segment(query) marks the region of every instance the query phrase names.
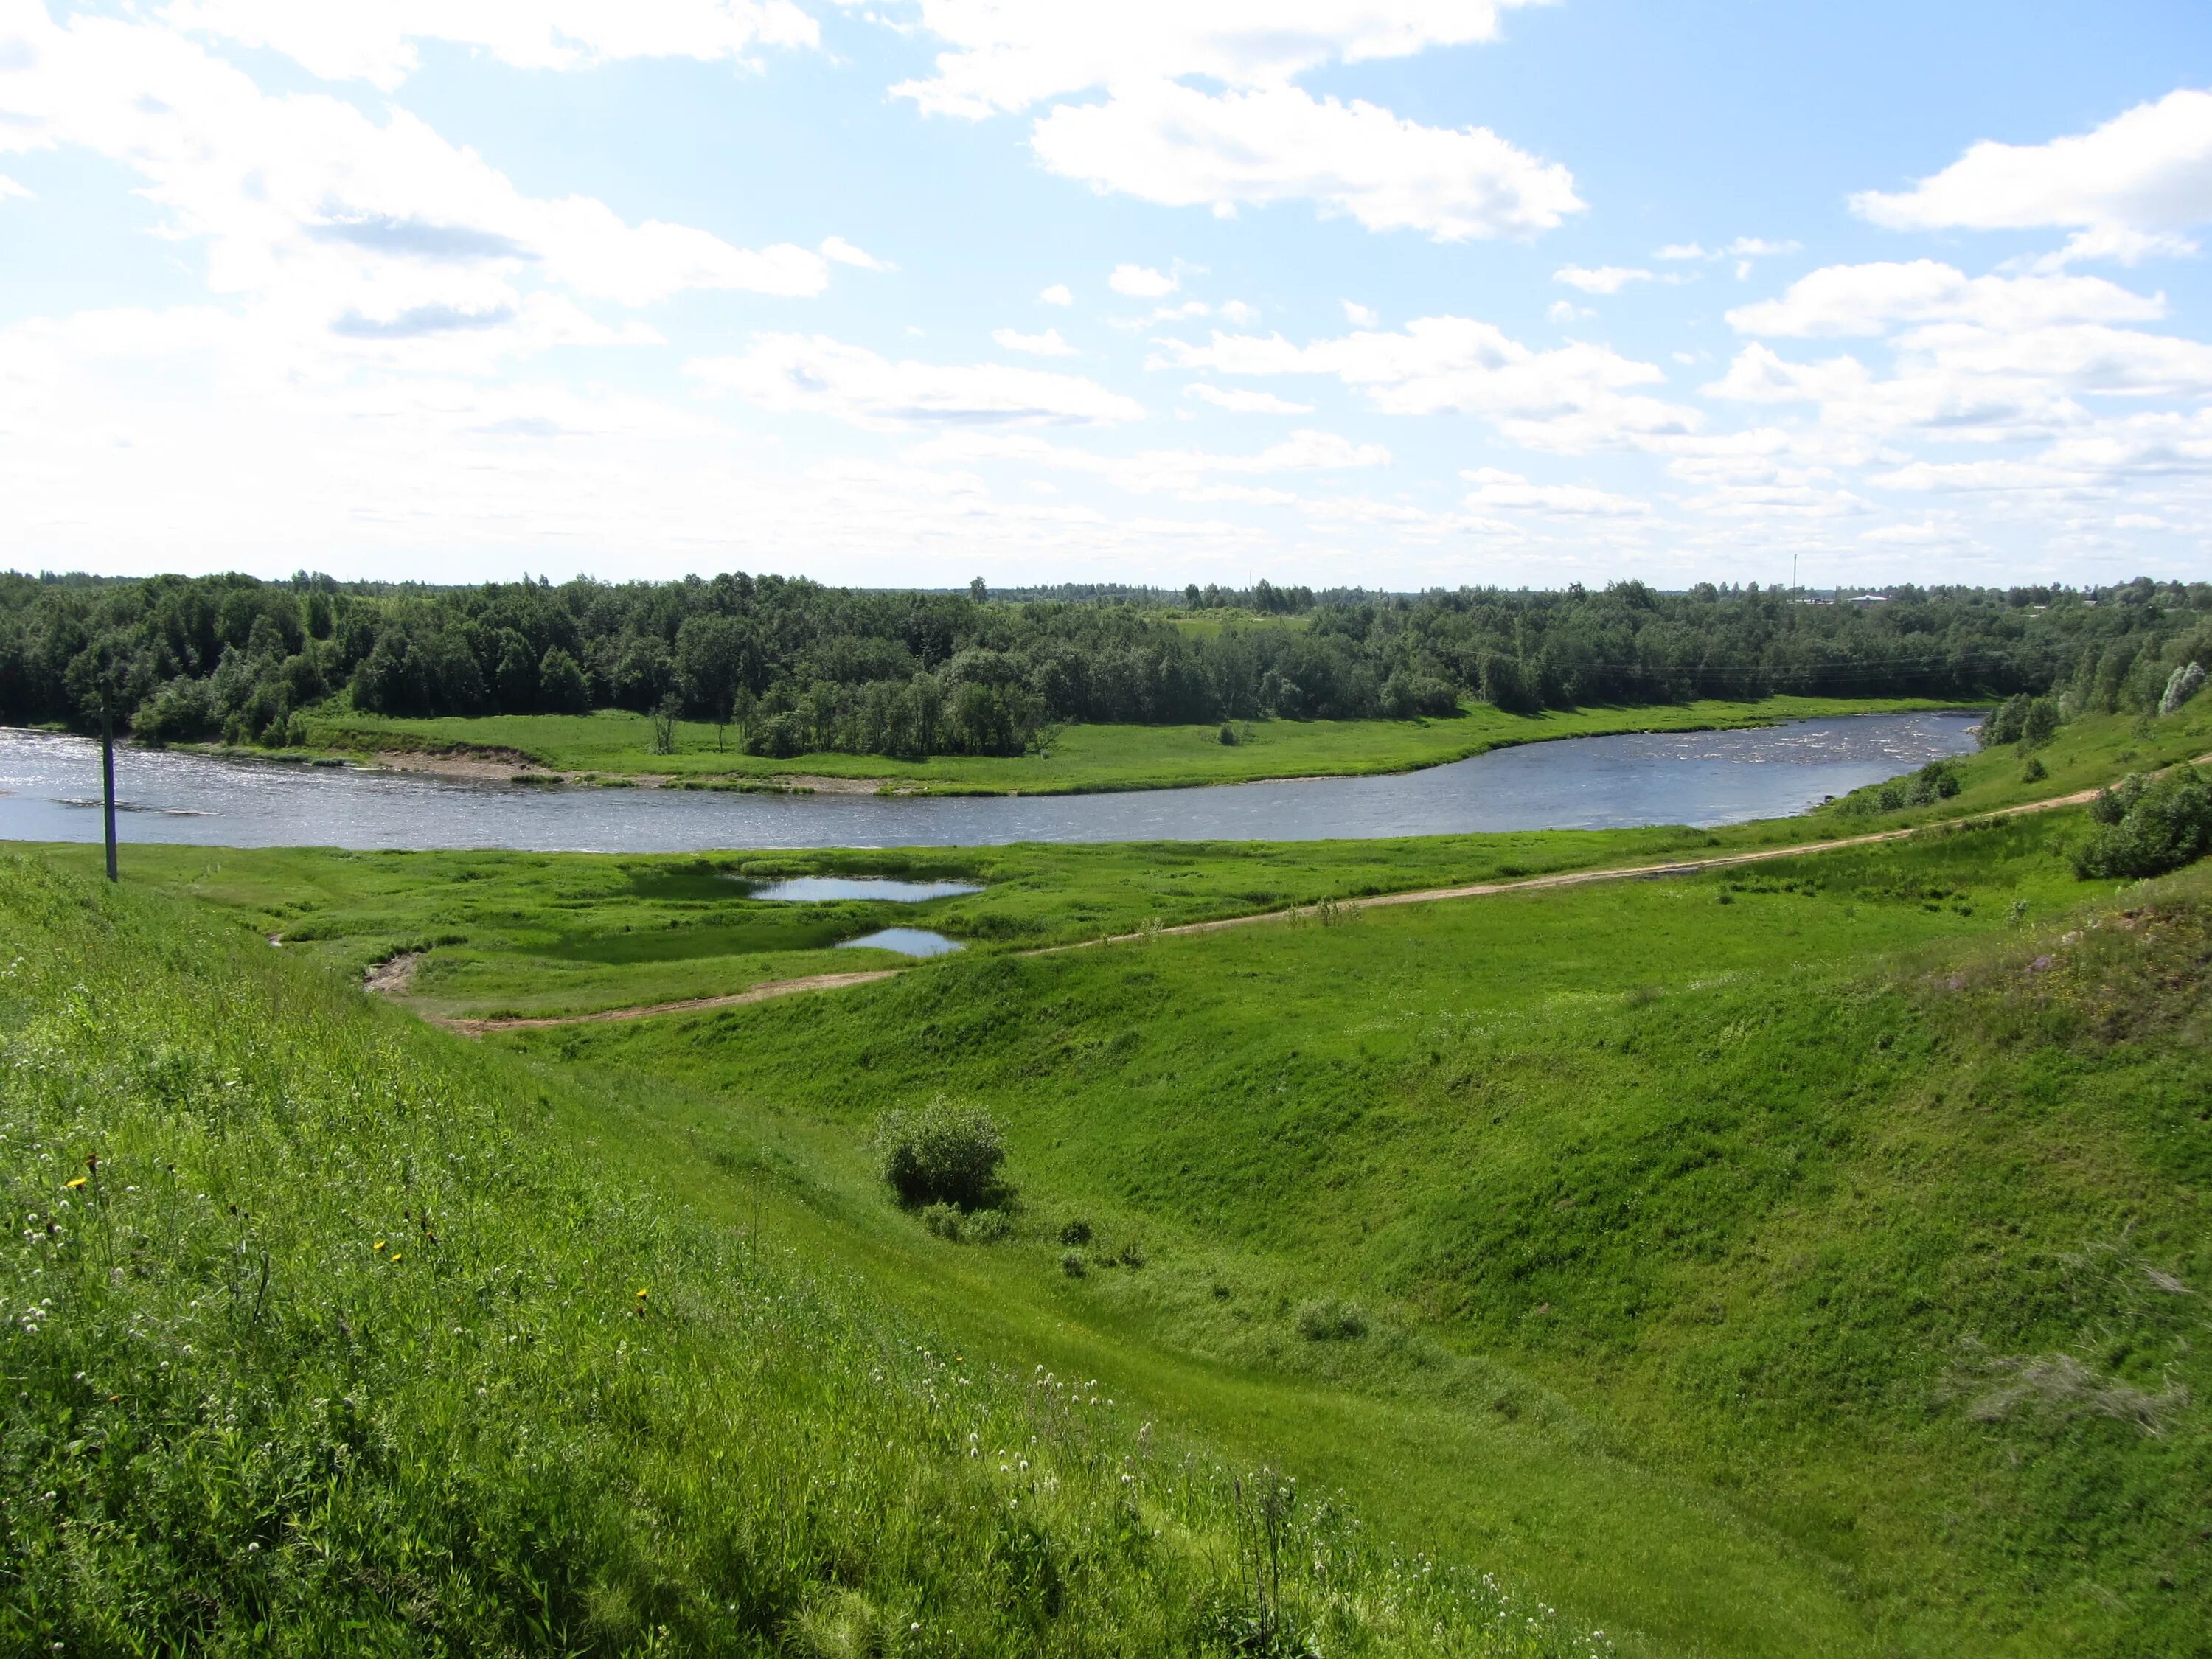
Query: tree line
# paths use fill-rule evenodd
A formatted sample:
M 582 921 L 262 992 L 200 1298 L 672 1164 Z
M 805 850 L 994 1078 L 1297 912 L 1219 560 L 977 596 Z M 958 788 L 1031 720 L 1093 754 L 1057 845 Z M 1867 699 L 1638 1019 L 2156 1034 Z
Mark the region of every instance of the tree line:
M 1756 585 L 1662 592 L 1638 581 L 1551 592 L 1469 589 L 1401 595 L 1297 588 L 1029 590 L 1027 595 L 830 588 L 803 579 L 732 574 L 665 583 L 529 580 L 463 587 L 345 582 L 305 574 L 289 579 L 0 575 L 0 722 L 93 727 L 104 699 L 119 726 L 149 743 L 214 739 L 280 745 L 301 739 L 302 711 L 319 705 L 396 716 L 559 714 L 618 708 L 734 725 L 754 753 L 1019 754 L 1061 722 L 1210 723 L 1237 720 L 1450 717 L 1470 698 L 1510 711 L 1798 694 L 1979 698 L 2067 692 L 2081 708 L 2151 708 L 2180 664 L 2212 655 L 2212 586 L 2136 581 L 2109 589 L 1903 587 L 1878 599 L 1825 602 Z

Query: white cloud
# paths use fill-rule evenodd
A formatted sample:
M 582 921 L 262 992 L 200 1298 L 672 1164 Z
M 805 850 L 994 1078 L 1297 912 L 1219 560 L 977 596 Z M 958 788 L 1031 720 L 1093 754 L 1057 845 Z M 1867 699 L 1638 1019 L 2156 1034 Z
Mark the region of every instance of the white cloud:
M 1163 273 L 1152 268 L 1130 264 L 1116 265 L 1109 276 L 1109 286 L 1116 293 L 1130 297 L 1158 298 L 1175 291 L 1180 285 L 1179 276 Z
M 1738 237 L 1712 257 L 1721 258 L 1752 258 L 1789 256 L 1802 251 L 1802 244 L 1795 240 L 1776 241 L 1757 237 Z
M 1364 100 L 1319 100 L 1296 87 L 1277 86 L 1213 94 L 1160 80 L 1124 88 L 1101 104 L 1059 106 L 1036 123 L 1032 147 L 1045 166 L 1065 176 L 1166 205 L 1254 204 L 1311 199 L 1324 214 L 1351 216 L 1370 230 L 1416 229 L 1443 242 L 1534 234 L 1583 209 L 1565 167 L 1540 161 L 1484 128 L 1456 130 L 1419 125 Z
M 705 61 L 742 58 L 757 47 L 817 45 L 819 31 L 814 20 L 790 0 L 378 0 L 369 4 L 316 3 L 312 0 L 176 0 L 161 14 L 172 26 L 279 51 L 325 80 L 362 79 L 390 91 L 418 65 L 417 41 L 434 40 L 476 47 L 516 68 L 569 70 L 602 63 L 647 57 L 683 57 Z
M 1496 469 L 1487 468 L 1462 472 L 1462 477 L 1477 486 L 1464 497 L 1465 505 L 1474 509 L 1531 510 L 1567 517 L 1629 518 L 1649 516 L 1652 510 L 1646 501 L 1587 486 L 1534 484 L 1520 475 Z
M 1595 317 L 1597 313 L 1590 308 L 1578 307 L 1570 301 L 1561 299 L 1553 302 L 1547 308 L 1546 314 L 1548 320 L 1564 326 L 1577 321 Z
M 34 198 L 34 193 L 19 182 L 5 174 L 0 174 L 0 200 L 17 198 L 30 199 Z
M 1273 393 L 1251 390 L 1221 388 L 1202 382 L 1185 386 L 1183 394 L 1232 412 L 1286 415 L 1301 415 L 1311 413 L 1315 405 L 1291 402 Z
M 1237 88 L 1282 83 L 1325 64 L 1406 57 L 1430 48 L 1494 40 L 1501 10 L 1536 0 L 1134 0 L 1113 7 L 1069 5 L 1062 0 L 920 0 L 922 26 L 948 44 L 930 79 L 905 82 L 892 89 L 930 111 L 975 118 L 1024 109 L 1054 96 L 1144 81 L 1200 76 Z
M 1355 326 L 1371 329 L 1380 325 L 1379 313 L 1368 307 L 1346 299 L 1340 302 L 1346 319 Z
M 1064 307 L 1072 307 L 1073 303 L 1073 296 L 1069 287 L 1064 284 L 1055 284 L 1042 289 L 1037 297 L 1040 302 Z
M 2100 278 L 2061 276 L 1970 278 L 1954 267 L 1923 258 L 1913 262 L 1831 266 L 1813 272 L 1793 283 L 1782 298 L 1730 311 L 1727 319 L 1741 333 L 1770 336 L 1880 336 L 1899 324 L 1964 321 L 2008 331 L 2063 322 L 2124 322 L 2154 320 L 2166 313 L 2164 297 L 2141 295 Z
M 1259 453 L 1241 455 L 1188 450 L 1150 450 L 1127 456 L 1106 455 L 1025 434 L 963 431 L 948 433 L 912 451 L 911 459 L 934 462 L 992 459 L 1018 461 L 1098 477 L 1133 493 L 1170 493 L 1188 500 L 1281 506 L 1297 498 L 1277 489 L 1255 489 L 1218 482 L 1222 476 L 1252 477 L 1293 472 L 1332 471 L 1388 466 L 1392 457 L 1383 446 L 1356 443 L 1336 434 L 1301 428 Z
M 1698 244 L 1692 242 L 1666 245 L 1656 250 L 1653 257 L 1667 261 L 1704 260 L 1712 257 Z
M 813 295 L 827 283 L 823 257 L 790 244 L 749 251 L 692 227 L 652 221 L 632 226 L 594 198 L 530 198 L 472 151 L 454 146 L 409 112 L 390 108 L 380 124 L 341 99 L 317 94 L 267 97 L 245 74 L 168 30 L 83 15 L 57 27 L 36 3 L 16 8 L 19 46 L 0 65 L 0 152 L 79 146 L 125 164 L 147 180 L 142 194 L 166 212 L 165 234 L 205 241 L 210 286 L 337 319 L 354 315 L 391 325 L 411 314 L 478 318 L 520 310 L 526 289 L 552 283 L 586 296 L 641 305 L 686 289 L 738 289 L 784 295 Z
M 1042 356 L 1065 357 L 1080 355 L 1077 349 L 1060 336 L 1056 329 L 1048 329 L 1039 334 L 1024 334 L 1011 328 L 1002 328 L 994 331 L 993 339 L 1003 349 Z
M 879 429 L 933 425 L 1101 424 L 1135 419 L 1144 413 L 1135 401 L 1077 375 L 993 364 L 953 366 L 891 361 L 857 346 L 820 336 L 763 334 L 740 356 L 697 359 L 685 365 L 687 373 L 769 410 L 830 414 L 860 426 Z
M 1567 266 L 1554 272 L 1554 280 L 1573 287 L 1587 294 L 1611 295 L 1617 293 L 1627 283 L 1656 280 L 1653 272 L 1643 269 L 1611 266 L 1591 268 Z
M 820 244 L 819 251 L 825 258 L 856 268 L 879 272 L 891 271 L 896 268 L 878 258 L 842 237 L 831 236 Z
M 2110 256 L 2130 260 L 2149 252 L 2181 251 L 2190 245 L 2178 233 L 2212 220 L 2212 92 L 2182 88 L 2154 103 L 2137 106 L 2088 133 L 2063 137 L 2037 146 L 1978 142 L 1953 165 L 1899 193 L 1864 192 L 1852 198 L 1853 210 L 1876 224 L 1896 229 L 2000 229 L 2071 228 L 2081 232 L 2069 251 L 2077 257 Z
M 1516 441 L 1546 450 L 1577 451 L 1635 443 L 1652 435 L 1693 431 L 1701 422 L 1698 411 L 1629 390 L 1664 381 L 1662 370 L 1581 342 L 1541 353 L 1512 339 L 1492 325 L 1457 316 L 1416 319 L 1400 332 L 1366 331 L 1299 347 L 1280 337 L 1213 335 L 1202 348 L 1166 339 L 1156 365 L 1255 376 L 1304 374 L 1331 374 L 1364 391 L 1372 407 L 1387 413 L 1409 415 L 1464 412 L 1486 416 Z

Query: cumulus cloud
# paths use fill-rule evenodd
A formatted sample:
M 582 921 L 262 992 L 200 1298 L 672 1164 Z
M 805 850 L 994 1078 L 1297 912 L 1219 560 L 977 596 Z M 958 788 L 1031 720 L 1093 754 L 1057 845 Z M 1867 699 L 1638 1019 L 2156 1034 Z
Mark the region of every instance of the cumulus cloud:
M 1565 517 L 1635 518 L 1649 516 L 1652 510 L 1649 502 L 1588 486 L 1534 484 L 1521 475 L 1497 469 L 1486 468 L 1462 472 L 1462 477 L 1476 486 L 1464 498 L 1465 505 L 1474 509 L 1531 510 Z
M 1164 340 L 1158 365 L 1243 375 L 1330 374 L 1364 391 L 1371 406 L 1387 414 L 1417 415 L 1457 412 L 1485 416 L 1516 441 L 1542 449 L 1574 451 L 1624 445 L 1656 434 L 1692 431 L 1701 423 L 1698 411 L 1633 391 L 1664 381 L 1662 369 L 1580 342 L 1540 352 L 1511 338 L 1492 325 L 1453 315 L 1416 319 L 1398 332 L 1364 331 L 1299 346 L 1279 336 L 1213 335 L 1204 347 Z
M 1221 483 L 1223 477 L 1375 468 L 1389 465 L 1392 458 L 1384 446 L 1356 443 L 1337 434 L 1301 428 L 1264 450 L 1244 455 L 1192 450 L 1152 450 L 1125 456 L 1107 455 L 1020 434 L 951 432 L 913 451 L 913 459 L 928 461 L 1013 460 L 1097 477 L 1133 493 L 1170 493 L 1188 500 L 1279 506 L 1297 498 L 1278 489 L 1258 489 Z
M 2078 233 L 2069 251 L 2077 257 L 2108 256 L 2130 260 L 2151 252 L 2184 251 L 2191 246 L 2180 233 L 2212 219 L 2212 92 L 2184 88 L 2124 112 L 2093 131 L 2032 146 L 1981 141 L 1949 167 L 1901 192 L 1866 191 L 1852 198 L 1853 210 L 1876 224 L 1898 230 L 2072 228 Z
M 1024 334 L 1011 328 L 1002 328 L 994 331 L 993 338 L 1002 349 L 1042 356 L 1063 357 L 1079 356 L 1078 349 L 1065 340 L 1055 329 L 1048 329 L 1042 333 Z
M 12 198 L 33 198 L 34 193 L 16 180 L 4 174 L 0 174 L 0 201 Z
M 1484 128 L 1457 130 L 1419 125 L 1364 100 L 1317 98 L 1294 86 L 1273 86 L 1212 94 L 1170 81 L 1128 87 L 1102 103 L 1059 106 L 1036 123 L 1031 146 L 1045 167 L 1066 177 L 1166 205 L 1263 204 L 1310 199 L 1324 214 L 1348 216 L 1372 231 L 1413 229 L 1444 242 L 1534 234 L 1583 208 L 1566 167 L 1541 161 Z
M 831 236 L 820 244 L 819 251 L 824 258 L 837 263 L 872 271 L 887 272 L 895 269 L 842 237 Z
M 2156 320 L 2167 310 L 2163 295 L 2142 295 L 2100 278 L 2065 276 L 1986 276 L 1971 279 L 1950 265 L 1923 259 L 1907 263 L 1884 263 L 1826 267 L 1796 281 L 1780 299 L 1731 310 L 1727 319 L 1740 333 L 1784 337 L 1879 336 L 1904 323 L 1970 322 L 1996 329 L 2015 329 L 2067 322 L 2130 322 Z
M 1323 65 L 1411 56 L 1432 47 L 1489 40 L 1498 36 L 1500 12 L 1532 0 L 1230 0 L 1193 5 L 1180 0 L 1139 0 L 1110 8 L 1067 5 L 1060 0 L 920 0 L 922 26 L 949 46 L 936 59 L 933 76 L 893 88 L 931 112 L 975 118 L 1024 109 L 1054 96 L 1143 81 L 1199 76 L 1238 88 L 1281 83 Z
M 1311 413 L 1315 405 L 1291 402 L 1267 392 L 1220 387 L 1198 381 L 1184 386 L 1182 394 L 1231 412 L 1284 415 L 1301 415 Z
M 0 61 L 0 153 L 77 146 L 122 163 L 145 179 L 143 195 L 166 213 L 166 234 L 204 241 L 212 286 L 335 317 L 387 318 L 425 306 L 476 314 L 520 306 L 524 285 L 555 283 L 584 296 L 642 305 L 687 289 L 736 289 L 786 296 L 817 294 L 828 281 L 823 256 L 789 244 L 744 250 L 696 228 L 656 221 L 631 224 L 592 197 L 532 198 L 471 150 L 453 145 L 412 113 L 391 108 L 380 122 L 346 100 L 315 94 L 268 97 L 241 71 L 168 29 L 82 15 L 61 27 L 32 4 L 13 7 L 19 50 Z
M 1645 269 L 1608 266 L 1595 268 L 1567 266 L 1554 272 L 1554 280 L 1593 295 L 1613 295 L 1628 283 L 1656 280 L 1654 273 Z
M 821 336 L 772 333 L 757 336 L 741 356 L 696 359 L 685 366 L 687 374 L 771 410 L 827 414 L 876 430 L 937 425 L 1093 425 L 1136 419 L 1144 412 L 1135 401 L 1079 376 L 994 364 L 957 366 L 891 361 L 864 348 Z
M 1346 319 L 1355 326 L 1371 329 L 1380 325 L 1380 316 L 1372 308 L 1349 300 L 1340 301 Z
M 1174 291 L 1180 286 L 1179 276 L 1164 273 L 1155 269 L 1132 264 L 1125 264 L 1115 266 L 1109 276 L 1109 286 L 1117 294 L 1136 298 L 1160 298 Z
M 742 58 L 758 46 L 807 46 L 818 43 L 818 28 L 813 18 L 790 0 L 378 0 L 373 4 L 317 3 L 313 0 L 175 0 L 161 15 L 173 27 L 279 52 L 325 80 L 362 79 L 387 91 L 398 86 L 419 64 L 418 42 L 431 40 L 474 47 L 519 69 L 569 70 L 640 57 L 684 57 L 703 61 Z
M 1064 307 L 1073 307 L 1073 296 L 1070 289 L 1066 284 L 1054 284 L 1042 290 L 1038 296 L 1040 302 Z

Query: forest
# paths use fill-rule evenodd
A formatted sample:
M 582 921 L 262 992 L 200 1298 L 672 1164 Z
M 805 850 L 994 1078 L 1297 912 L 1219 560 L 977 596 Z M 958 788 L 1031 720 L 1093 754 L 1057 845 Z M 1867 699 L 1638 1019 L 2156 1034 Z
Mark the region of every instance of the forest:
M 1470 698 L 1514 712 L 1777 695 L 2001 698 L 2024 693 L 2069 696 L 2074 711 L 2151 709 L 2176 667 L 2212 653 L 2212 586 L 2137 581 L 2100 589 L 1917 587 L 1826 599 L 1752 584 L 1663 592 L 1638 581 L 1551 592 L 1468 588 L 1404 595 L 1273 586 L 1039 590 L 1018 592 L 845 590 L 782 576 L 732 574 L 662 583 L 532 580 L 462 587 L 349 582 L 302 573 L 290 579 L 0 575 L 0 722 L 96 729 L 104 704 L 118 727 L 149 744 L 215 740 L 278 746 L 300 741 L 300 711 L 338 698 L 362 713 L 416 716 L 580 713 L 612 707 L 734 725 L 751 753 L 1022 754 L 1061 724 L 1450 717 Z

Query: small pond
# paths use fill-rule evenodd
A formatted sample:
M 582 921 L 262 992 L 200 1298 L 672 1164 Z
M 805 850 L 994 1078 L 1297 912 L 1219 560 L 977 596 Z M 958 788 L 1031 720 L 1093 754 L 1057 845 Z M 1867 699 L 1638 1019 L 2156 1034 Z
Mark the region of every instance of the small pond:
M 911 881 L 887 878 L 821 876 L 796 878 L 752 885 L 746 896 L 756 901 L 798 903 L 852 900 L 912 903 L 981 891 L 978 884 L 952 881 Z
M 913 957 L 930 957 L 952 953 L 964 948 L 960 943 L 931 930 L 893 927 L 838 943 L 836 949 L 860 948 L 886 950 Z

